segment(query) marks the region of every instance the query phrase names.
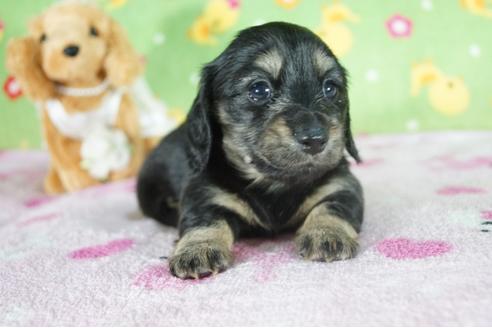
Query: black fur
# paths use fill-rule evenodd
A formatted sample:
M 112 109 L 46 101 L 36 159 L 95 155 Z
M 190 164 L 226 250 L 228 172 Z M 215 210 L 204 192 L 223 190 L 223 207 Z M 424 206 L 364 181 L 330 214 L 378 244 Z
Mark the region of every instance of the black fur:
M 364 209 L 362 191 L 357 181 L 351 174 L 343 153 L 344 147 L 355 160 L 360 161 L 351 133 L 347 84 L 345 71 L 325 44 L 308 29 L 285 23 L 270 23 L 244 30 L 219 57 L 204 67 L 199 92 L 184 124 L 168 135 L 150 155 L 141 170 L 137 187 L 139 204 L 145 215 L 152 217 L 167 225 L 179 226 L 180 236 L 193 228 L 212 225 L 218 219 L 225 219 L 236 236 L 270 234 L 296 229 L 302 222 L 292 225 L 288 224 L 303 202 L 318 188 L 340 177 L 350 181 L 344 190 L 327 196 L 322 201 L 332 213 L 346 220 L 359 232 Z M 218 205 L 211 201 L 211 187 L 216 187 L 226 193 L 237 196 L 248 204 L 264 227 L 249 224 L 234 210 Z M 298 131 L 311 131 L 314 123 L 328 140 L 324 151 L 315 155 L 307 154 L 296 141 Z M 265 104 L 254 104 L 247 96 L 250 84 L 257 79 L 269 81 L 273 90 L 273 98 Z M 273 51 L 280 55 L 282 61 L 279 76 L 275 78 L 271 73 L 255 64 L 259 57 Z M 312 56 L 317 51 L 334 62 L 327 72 L 320 72 Z M 322 87 L 326 79 L 333 80 L 339 90 L 335 98 L 324 98 Z

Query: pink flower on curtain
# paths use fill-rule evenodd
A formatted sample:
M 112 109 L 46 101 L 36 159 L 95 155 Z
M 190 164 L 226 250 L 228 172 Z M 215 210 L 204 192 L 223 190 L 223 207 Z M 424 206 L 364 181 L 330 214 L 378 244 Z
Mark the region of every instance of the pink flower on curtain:
M 231 9 L 234 9 L 239 8 L 240 4 L 239 0 L 228 0 L 228 3 Z
M 386 21 L 386 27 L 391 37 L 396 38 L 404 38 L 409 37 L 412 33 L 413 24 L 410 18 L 402 16 L 398 14 L 395 14 Z
M 5 25 L 4 21 L 0 19 L 0 41 L 2 40 L 5 27 Z

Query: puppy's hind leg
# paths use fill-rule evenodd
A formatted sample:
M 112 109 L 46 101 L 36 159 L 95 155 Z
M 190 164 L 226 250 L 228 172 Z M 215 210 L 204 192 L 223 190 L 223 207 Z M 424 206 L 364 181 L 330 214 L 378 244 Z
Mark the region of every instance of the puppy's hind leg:
M 139 175 L 137 183 L 137 195 L 140 207 L 142 211 L 145 215 L 153 218 L 166 225 L 173 226 L 177 226 L 179 214 L 178 207 L 178 199 L 176 194 L 167 178 L 166 167 L 159 164 L 151 160 L 147 160 L 142 169 Z

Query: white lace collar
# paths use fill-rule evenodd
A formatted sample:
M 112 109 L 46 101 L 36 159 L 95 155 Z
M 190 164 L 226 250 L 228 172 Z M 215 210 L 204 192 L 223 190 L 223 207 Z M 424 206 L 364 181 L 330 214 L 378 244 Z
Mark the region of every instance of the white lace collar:
M 96 108 L 83 112 L 78 112 L 69 114 L 65 109 L 61 101 L 57 99 L 50 99 L 44 103 L 44 107 L 51 121 L 58 130 L 64 135 L 72 138 L 81 140 L 92 130 L 101 126 L 108 126 L 110 127 L 115 125 L 121 103 L 123 92 L 122 90 L 114 90 L 105 95 L 101 102 Z
M 84 88 L 68 87 L 61 85 L 56 85 L 56 91 L 60 94 L 67 96 L 80 97 L 85 97 L 96 96 L 101 94 L 107 90 L 109 86 L 109 81 L 106 79 L 96 86 Z

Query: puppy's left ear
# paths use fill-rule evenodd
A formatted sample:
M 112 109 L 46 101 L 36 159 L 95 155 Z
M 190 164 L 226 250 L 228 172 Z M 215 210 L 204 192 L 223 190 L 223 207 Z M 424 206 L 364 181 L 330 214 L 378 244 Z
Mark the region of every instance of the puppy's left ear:
M 126 86 L 131 84 L 143 71 L 143 66 L 141 60 L 129 41 L 124 30 L 117 22 L 110 18 L 109 19 L 108 48 L 108 53 L 104 65 L 107 77 L 112 84 L 116 86 Z
M 345 133 L 345 145 L 348 152 L 356 161 L 357 163 L 361 163 L 362 161 L 359 155 L 352 135 L 351 128 L 351 122 L 349 110 L 347 109 Z

